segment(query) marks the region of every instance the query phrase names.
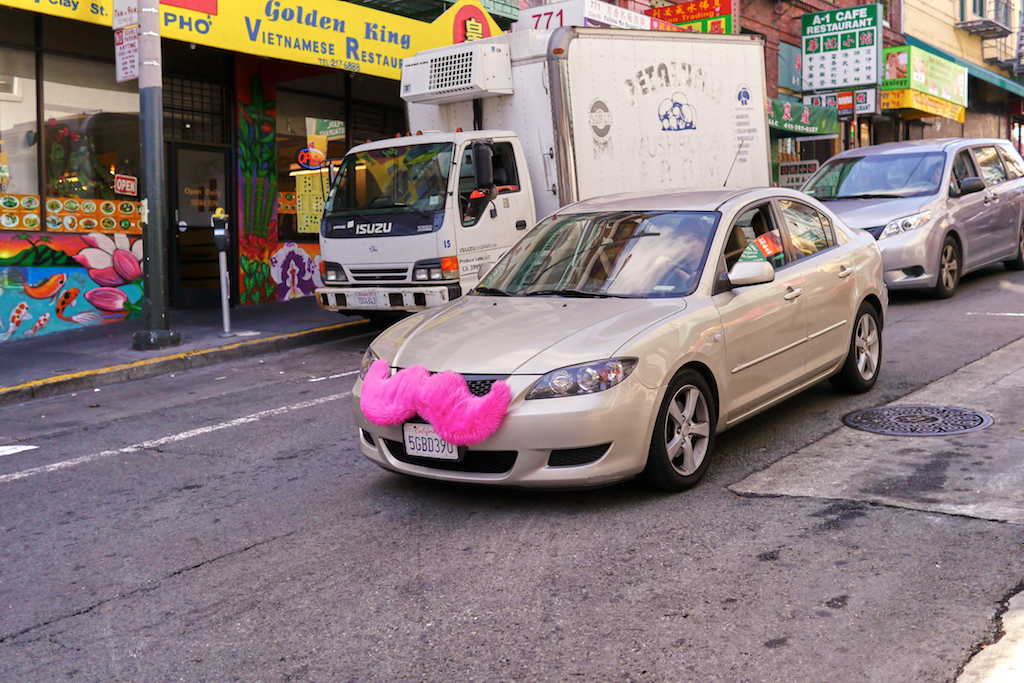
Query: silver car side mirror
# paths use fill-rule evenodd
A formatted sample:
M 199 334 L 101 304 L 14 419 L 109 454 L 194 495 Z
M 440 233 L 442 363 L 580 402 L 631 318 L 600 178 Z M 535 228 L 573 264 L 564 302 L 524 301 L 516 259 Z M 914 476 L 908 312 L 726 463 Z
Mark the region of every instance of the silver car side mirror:
M 761 284 L 774 281 L 775 271 L 771 264 L 766 261 L 760 260 L 756 261 L 740 261 L 733 265 L 728 274 L 729 281 L 734 287 Z

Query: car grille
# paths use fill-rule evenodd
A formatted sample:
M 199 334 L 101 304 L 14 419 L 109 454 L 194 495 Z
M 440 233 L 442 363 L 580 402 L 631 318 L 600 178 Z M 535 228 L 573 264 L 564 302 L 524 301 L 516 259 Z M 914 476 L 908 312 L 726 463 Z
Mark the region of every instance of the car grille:
M 517 456 L 517 451 L 481 451 L 467 450 L 463 451 L 460 460 L 455 461 L 416 457 L 408 455 L 403 443 L 387 439 L 382 440 L 392 457 L 404 463 L 434 469 L 472 473 L 495 474 L 505 473 L 511 470 L 515 463 Z
M 594 462 L 601 458 L 609 449 L 612 444 L 608 443 L 600 445 L 583 448 L 573 449 L 561 449 L 551 451 L 548 464 L 551 467 L 568 467 L 584 465 Z
M 507 375 L 469 375 L 463 375 L 463 376 L 471 393 L 475 396 L 480 397 L 487 395 L 490 391 L 493 384 L 498 381 L 507 379 Z M 396 368 L 396 373 L 403 368 Z M 437 374 L 432 371 L 431 374 Z

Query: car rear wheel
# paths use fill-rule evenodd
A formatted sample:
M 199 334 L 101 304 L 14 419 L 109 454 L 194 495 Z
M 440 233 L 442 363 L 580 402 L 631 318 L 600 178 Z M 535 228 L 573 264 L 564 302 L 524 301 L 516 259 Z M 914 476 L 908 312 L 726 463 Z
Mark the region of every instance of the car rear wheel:
M 1003 262 L 1004 267 L 1010 270 L 1017 271 L 1024 270 L 1024 224 L 1019 228 L 1017 244 L 1018 248 L 1016 257 L 1012 259 Z
M 876 382 L 879 374 L 882 354 L 882 346 L 881 327 L 878 313 L 873 305 L 864 301 L 858 312 L 846 361 L 839 372 L 829 379 L 835 389 L 852 393 L 864 393 L 871 389 Z
M 713 395 L 703 377 L 693 370 L 684 369 L 670 383 L 657 417 L 646 467 L 641 477 L 650 485 L 664 491 L 677 492 L 695 485 L 704 475 L 709 465 L 715 439 L 717 411 Z
M 940 254 L 938 278 L 933 292 L 937 298 L 943 299 L 952 297 L 955 293 L 959 283 L 961 272 L 961 257 L 960 248 L 956 240 L 951 236 L 947 236 L 944 240 Z

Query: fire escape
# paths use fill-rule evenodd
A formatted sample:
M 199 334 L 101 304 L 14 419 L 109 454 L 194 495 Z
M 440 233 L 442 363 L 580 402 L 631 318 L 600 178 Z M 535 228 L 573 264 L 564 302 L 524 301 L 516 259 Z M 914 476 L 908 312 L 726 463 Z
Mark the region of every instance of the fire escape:
M 1000 69 L 1009 71 L 1015 75 L 1024 71 L 1024 33 L 1020 30 L 1024 22 L 1024 9 L 1018 14 L 1014 24 L 1013 7 L 1010 0 L 962 0 L 961 9 L 962 21 L 956 23 L 956 27 L 981 38 L 982 44 L 982 54 L 984 61 Z

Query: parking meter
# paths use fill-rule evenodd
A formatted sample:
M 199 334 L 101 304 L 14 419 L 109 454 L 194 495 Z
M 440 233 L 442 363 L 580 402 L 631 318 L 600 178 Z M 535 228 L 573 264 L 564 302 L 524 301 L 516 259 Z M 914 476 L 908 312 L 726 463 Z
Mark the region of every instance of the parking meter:
M 211 225 L 213 229 L 213 237 L 215 246 L 219 253 L 220 278 L 223 322 L 224 330 L 220 337 L 229 337 L 234 336 L 230 328 L 229 303 L 230 291 L 227 264 L 227 254 L 229 242 L 228 216 L 223 207 L 218 207 L 211 218 Z

